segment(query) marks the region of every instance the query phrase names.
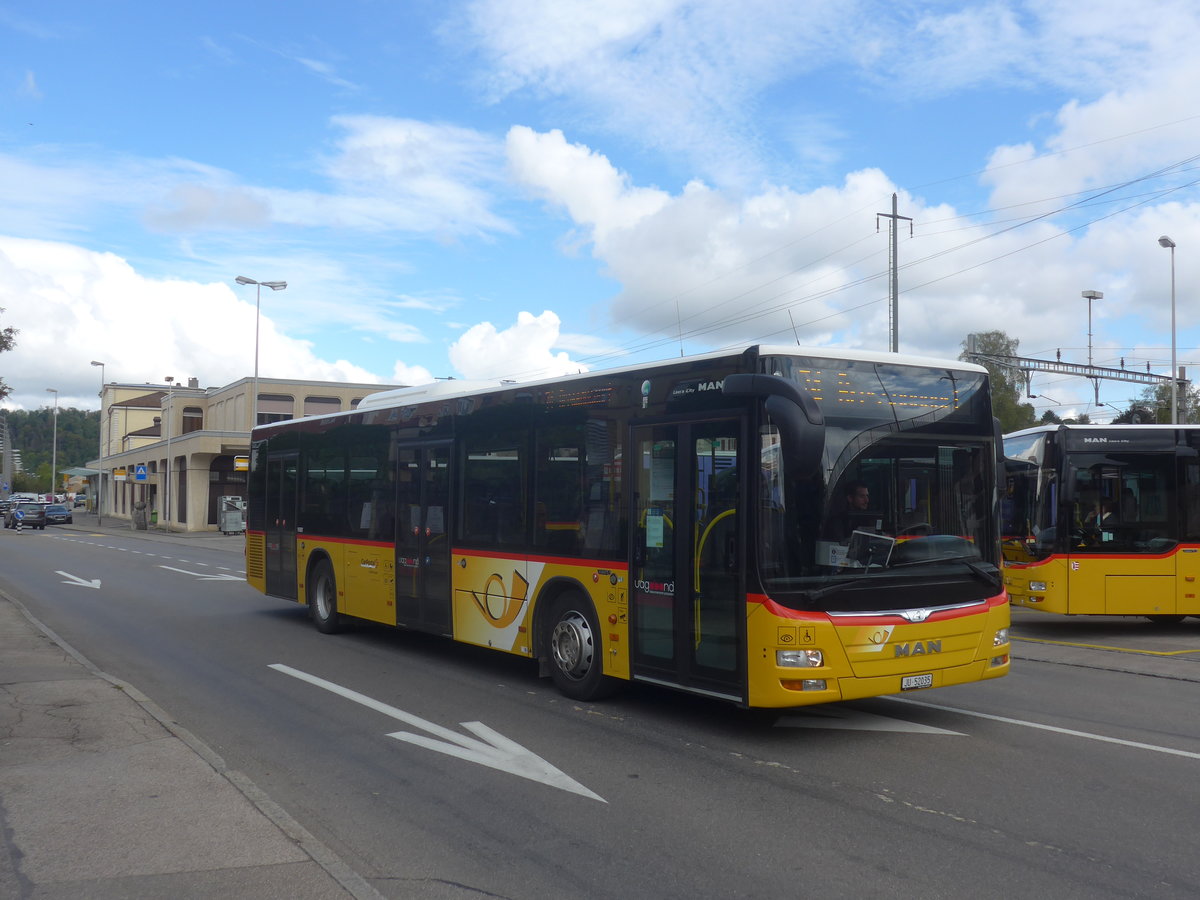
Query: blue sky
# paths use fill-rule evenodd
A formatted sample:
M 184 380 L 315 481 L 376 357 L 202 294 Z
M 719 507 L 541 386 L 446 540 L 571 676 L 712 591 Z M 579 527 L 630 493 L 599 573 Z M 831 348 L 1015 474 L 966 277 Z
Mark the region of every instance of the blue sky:
M 1191 3 L 1066 2 L 799 2 L 755 0 L 505 0 L 313 3 L 0 3 L 0 322 L 20 329 L 17 349 L 0 356 L 11 407 L 44 407 L 54 386 L 61 404 L 95 409 L 99 359 L 110 381 L 161 383 L 166 375 L 215 387 L 253 372 L 255 293 L 233 279 L 287 280 L 288 290 L 262 296 L 261 376 L 412 384 L 443 376 L 518 379 L 619 365 L 752 342 L 888 349 L 888 222 L 892 192 L 913 225 L 899 234 L 901 351 L 955 358 L 968 332 L 1004 329 L 1027 355 L 1087 362 L 1087 289 L 1106 294 L 1092 305 L 1095 363 L 1170 369 L 1170 258 L 1158 235 L 1176 240 L 1178 361 L 1194 372 L 1200 361 L 1195 289 L 1200 267 L 1197 156 L 1200 152 L 1200 8 Z M 1037 405 L 1104 418 L 1086 381 L 1036 376 Z M 1137 386 L 1103 383 L 1100 400 L 1124 408 Z

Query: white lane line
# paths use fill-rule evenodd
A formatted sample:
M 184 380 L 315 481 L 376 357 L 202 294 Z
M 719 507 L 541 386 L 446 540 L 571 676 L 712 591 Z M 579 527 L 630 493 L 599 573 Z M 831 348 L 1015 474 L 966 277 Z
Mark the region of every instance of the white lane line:
M 908 698 L 885 697 L 889 700 L 989 720 L 1117 745 L 1171 755 L 1200 760 L 1200 753 L 1122 739 L 1044 724 L 935 704 Z

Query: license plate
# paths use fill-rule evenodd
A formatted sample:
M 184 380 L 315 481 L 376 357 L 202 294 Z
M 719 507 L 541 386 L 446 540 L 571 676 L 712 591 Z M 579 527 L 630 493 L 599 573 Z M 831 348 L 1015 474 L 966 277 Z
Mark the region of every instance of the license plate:
M 904 691 L 928 688 L 933 685 L 933 677 L 932 673 L 925 673 L 925 674 L 906 676 L 902 678 L 901 688 Z

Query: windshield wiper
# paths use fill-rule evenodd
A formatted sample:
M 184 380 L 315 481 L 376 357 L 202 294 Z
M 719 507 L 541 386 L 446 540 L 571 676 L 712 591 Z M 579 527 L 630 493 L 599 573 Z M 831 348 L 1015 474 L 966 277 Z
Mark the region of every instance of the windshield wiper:
M 1003 581 L 1000 570 L 994 566 L 989 569 L 984 566 L 978 561 L 974 559 L 963 557 L 953 560 L 961 562 L 965 565 L 978 577 L 989 584 L 998 588 L 1003 586 Z
M 881 567 L 874 569 L 854 570 L 865 573 L 852 576 L 846 576 L 837 581 L 820 588 L 805 591 L 808 600 L 814 602 L 826 597 L 840 592 L 850 587 L 859 585 L 868 578 L 878 577 L 886 572 L 886 568 Z M 868 572 L 873 574 L 866 574 Z
M 995 567 L 985 567 L 981 562 L 979 557 L 959 556 L 937 557 L 896 564 L 891 568 L 905 568 L 920 565 L 937 564 L 949 562 L 955 562 L 964 564 L 974 575 L 990 584 L 998 587 L 1002 585 L 1002 578 L 999 570 Z
M 848 588 L 861 585 L 865 580 L 889 574 L 896 569 L 921 565 L 936 564 L 949 562 L 960 563 L 967 567 L 975 577 L 994 587 L 1001 587 L 1003 582 L 999 569 L 982 565 L 977 557 L 955 556 L 913 561 L 885 567 L 863 570 L 856 576 L 847 576 L 823 587 L 804 591 L 809 602 L 816 602 L 826 597 L 839 593 Z

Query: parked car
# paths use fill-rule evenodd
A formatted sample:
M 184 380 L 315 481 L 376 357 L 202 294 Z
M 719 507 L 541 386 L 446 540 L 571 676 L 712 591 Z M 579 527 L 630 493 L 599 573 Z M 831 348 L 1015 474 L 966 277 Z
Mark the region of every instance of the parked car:
M 50 504 L 45 507 L 45 520 L 47 524 L 73 524 L 73 516 L 72 511 L 62 504 Z
M 19 510 L 22 514 L 22 527 L 36 528 L 44 531 L 46 524 L 46 504 L 26 501 L 12 504 L 4 516 L 4 528 L 15 528 L 17 520 L 16 514 Z

